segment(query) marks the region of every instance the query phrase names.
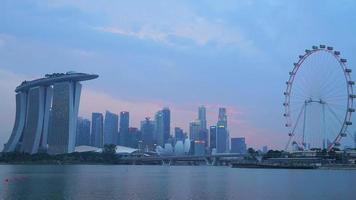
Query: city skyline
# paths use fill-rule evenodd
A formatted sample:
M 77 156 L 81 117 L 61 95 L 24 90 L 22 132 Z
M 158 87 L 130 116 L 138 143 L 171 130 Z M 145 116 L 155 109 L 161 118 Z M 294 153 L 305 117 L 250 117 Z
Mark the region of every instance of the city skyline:
M 206 126 L 206 109 L 204 105 L 200 105 L 197 110 L 198 119 L 189 123 L 189 132 L 185 132 L 182 128 L 178 127 L 170 128 L 170 110 L 167 106 L 157 111 L 154 117 L 155 120 L 150 120 L 150 116 L 141 121 L 140 127 L 134 127 L 130 126 L 129 116 L 129 112 L 125 111 L 120 112 L 120 119 L 118 114 L 113 113 L 109 111 L 105 111 L 105 116 L 101 113 L 92 113 L 92 119 L 94 123 L 90 131 L 90 120 L 84 118 L 79 116 L 78 121 L 76 137 L 77 138 L 76 145 L 79 149 L 88 149 L 88 146 L 97 147 L 101 148 L 107 144 L 120 145 L 118 146 L 133 148 L 132 150 L 149 151 L 164 155 L 192 155 L 199 156 L 229 153 L 234 153 L 245 154 L 247 150 L 248 146 L 244 137 L 230 137 L 227 127 L 228 120 L 226 108 L 219 108 L 218 119 L 216 123 L 208 130 Z M 102 133 L 99 140 L 97 139 L 98 129 L 95 121 L 97 117 L 93 116 L 100 116 L 104 127 L 100 128 Z M 260 150 L 266 153 L 268 148 L 265 144 Z M 86 138 L 91 138 L 91 141 L 86 141 Z M 120 127 L 117 126 L 120 120 Z
M 189 122 L 197 119 L 196 108 L 201 105 L 206 105 L 208 126 L 216 122 L 216 110 L 220 107 L 227 107 L 228 111 L 230 137 L 244 136 L 253 147 L 265 145 L 282 150 L 288 138 L 283 117 L 283 93 L 288 73 L 299 54 L 312 45 L 326 44 L 334 47 L 342 52 L 349 62 L 349 66 L 354 69 L 355 58 L 352 54 L 356 49 L 353 37 L 356 31 L 348 22 L 356 20 L 354 13 L 356 5 L 353 1 L 314 1 L 292 2 L 268 1 L 261 3 L 250 1 L 200 2 L 174 1 L 168 4 L 162 1 L 152 4 L 145 2 L 138 3 L 122 2 L 98 2 L 91 4 L 80 2 L 23 1 L 19 2 L 6 1 L 0 9 L 1 24 L 0 33 L 0 90 L 2 102 L 0 106 L 0 142 L 5 143 L 10 136 L 15 116 L 14 88 L 22 81 L 40 77 L 46 73 L 72 71 L 81 71 L 99 74 L 101 78 L 86 85 L 82 92 L 79 115 L 90 118 L 92 112 L 99 112 L 103 113 L 107 110 L 117 113 L 126 110 L 130 112 L 133 126 L 138 127 L 145 116 L 153 116 L 158 109 L 168 106 L 171 111 L 172 125 L 188 130 Z M 356 129 L 352 125 L 350 133 Z

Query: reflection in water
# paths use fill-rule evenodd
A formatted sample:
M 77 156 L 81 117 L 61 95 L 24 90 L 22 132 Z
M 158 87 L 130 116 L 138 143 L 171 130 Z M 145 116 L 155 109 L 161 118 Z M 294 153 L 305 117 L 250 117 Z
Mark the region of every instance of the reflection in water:
M 34 166 L 30 165 L 26 166 L 17 165 L 11 166 L 8 165 L 0 167 L 2 171 L 0 176 L 7 178 L 2 178 L 10 180 L 5 184 L 3 186 L 4 192 L 2 198 L 7 199 L 38 199 L 42 198 L 47 199 L 61 199 L 66 196 L 66 192 L 70 190 L 70 186 L 71 176 L 66 176 L 74 171 L 67 166 L 60 167 L 50 166 Z
M 124 166 L 102 165 L 67 165 L 61 166 L 41 165 L 0 165 L 0 177 L 2 181 L 0 188 L 0 199 L 100 199 L 275 199 L 321 199 L 325 200 L 332 199 L 353 199 L 356 194 L 353 184 L 356 179 L 356 171 L 308 170 L 275 170 L 253 169 L 235 169 L 224 167 L 200 166 Z

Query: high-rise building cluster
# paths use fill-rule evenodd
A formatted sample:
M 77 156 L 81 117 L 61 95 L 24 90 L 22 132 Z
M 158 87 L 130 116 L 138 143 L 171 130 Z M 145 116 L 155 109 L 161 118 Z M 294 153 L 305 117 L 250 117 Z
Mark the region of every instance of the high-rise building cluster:
M 102 113 L 92 113 L 91 123 L 88 119 L 78 118 L 77 133 L 77 145 L 88 145 L 98 147 L 102 147 L 106 144 L 113 144 L 141 149 L 143 151 L 155 151 L 161 154 L 175 154 L 180 155 L 184 154 L 199 155 L 222 153 L 246 153 L 246 145 L 245 138 L 230 138 L 227 120 L 228 120 L 226 108 L 219 108 L 217 122 L 208 128 L 206 116 L 206 109 L 203 105 L 198 108 L 198 115 L 197 119 L 189 123 L 189 132 L 184 132 L 183 128 L 177 127 L 171 128 L 171 113 L 170 109 L 166 107 L 156 112 L 153 118 L 147 117 L 141 121 L 139 128 L 134 127 L 130 127 L 130 117 L 129 112 L 123 111 L 117 114 L 107 111 L 104 116 Z
M 77 126 L 77 121 L 80 98 L 81 90 L 82 86 L 80 82 L 97 78 L 99 75 L 71 72 L 61 73 L 46 74 L 45 77 L 29 81 L 23 81 L 16 89 L 16 114 L 14 126 L 12 133 L 8 141 L 4 147 L 4 152 L 11 152 L 15 151 L 33 154 L 40 152 L 46 152 L 50 154 L 60 154 L 73 152 L 76 144 L 76 131 L 81 133 L 77 135 L 83 142 L 88 140 L 83 134 L 88 126 L 88 121 L 82 121 L 82 126 Z
M 78 116 L 81 88 L 80 82 L 97 78 L 99 75 L 72 72 L 48 74 L 43 78 L 30 81 L 25 81 L 16 88 L 16 116 L 13 131 L 8 141 L 4 146 L 4 152 L 18 151 L 32 154 L 40 152 L 46 152 L 50 154 L 61 154 L 75 152 L 75 146 L 91 146 L 101 148 L 107 144 L 111 144 L 141 149 L 145 151 L 153 151 L 164 154 L 182 154 L 203 155 L 207 153 L 227 153 L 231 150 L 242 153 L 246 151 L 245 140 L 237 138 L 238 142 L 230 142 L 227 119 L 226 108 L 219 108 L 218 119 L 215 125 L 207 127 L 206 110 L 204 106 L 199 106 L 197 119 L 189 124 L 189 134 L 179 127 L 171 128 L 171 111 L 167 106 L 156 112 L 153 118 L 147 117 L 141 121 L 139 128 L 130 127 L 130 113 L 122 110 L 119 114 L 107 111 L 105 113 L 93 112 L 90 120 Z

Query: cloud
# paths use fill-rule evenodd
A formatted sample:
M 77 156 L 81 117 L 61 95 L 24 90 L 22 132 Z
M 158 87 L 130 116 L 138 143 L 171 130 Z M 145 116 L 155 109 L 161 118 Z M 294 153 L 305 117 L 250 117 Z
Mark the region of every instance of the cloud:
M 130 27 L 120 26 L 94 27 L 95 30 L 119 35 L 131 37 L 143 40 L 149 40 L 162 43 L 167 45 L 178 46 L 199 45 L 197 46 L 213 45 L 220 47 L 237 47 L 242 50 L 250 52 L 257 50 L 253 43 L 254 41 L 247 39 L 239 30 L 227 28 L 225 24 L 222 22 L 217 21 L 213 22 L 201 17 L 196 17 L 189 21 L 183 21 L 171 24 L 169 26 L 163 25 L 157 25 L 153 23 L 145 23 L 138 28 L 136 26 Z
M 171 44 L 170 43 L 168 40 L 168 38 L 169 34 L 167 33 L 161 32 L 152 28 L 153 27 L 147 26 L 142 26 L 140 30 L 136 31 L 125 29 L 124 29 L 117 27 L 95 27 L 94 29 L 99 31 L 116 34 L 126 36 L 135 37 L 141 39 L 147 39 L 152 40 L 158 42 L 162 42 L 167 44 Z
M 0 33 L 0 48 L 5 46 L 6 44 L 15 40 L 16 39 L 12 36 L 7 34 L 4 34 Z
M 79 49 L 78 48 L 74 49 L 71 49 L 71 51 L 75 56 L 84 57 L 82 58 L 87 58 L 92 57 L 96 55 L 95 52 L 83 49 Z
M 155 3 L 149 2 L 123 2 L 113 1 L 109 4 L 104 2 L 89 3 L 85 1 L 61 1 L 59 2 L 47 1 L 46 7 L 56 9 L 61 8 L 72 7 L 78 9 L 82 12 L 91 15 L 100 15 L 103 19 L 101 23 L 97 23 L 90 25 L 94 30 L 145 40 L 149 40 L 167 45 L 182 47 L 193 45 L 203 46 L 208 45 L 213 45 L 219 47 L 236 47 L 244 52 L 251 52 L 258 51 L 253 41 L 244 34 L 244 30 L 236 24 L 229 24 L 223 19 L 207 13 L 203 13 L 199 11 L 200 9 L 196 8 L 194 3 L 179 1 L 156 1 Z M 206 8 L 205 2 L 198 5 Z

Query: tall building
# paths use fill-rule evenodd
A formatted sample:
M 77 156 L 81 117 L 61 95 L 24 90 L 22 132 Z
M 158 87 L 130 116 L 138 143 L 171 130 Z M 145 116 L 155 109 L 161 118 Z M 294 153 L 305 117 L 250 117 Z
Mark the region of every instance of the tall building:
M 169 138 L 170 138 L 170 112 L 169 108 L 163 108 L 162 112 L 163 116 L 163 139 L 164 143 L 167 143 Z
M 80 73 L 68 72 L 64 73 L 47 74 L 44 78 L 37 79 L 32 81 L 24 81 L 15 89 L 16 95 L 16 115 L 14 127 L 10 137 L 4 148 L 4 152 L 20 151 L 32 154 L 37 153 L 39 149 L 46 151 L 50 154 L 56 154 L 69 153 L 74 151 L 75 146 L 78 111 L 81 89 L 80 81 L 83 81 L 97 78 L 99 76 Z
M 210 126 L 209 132 L 210 134 L 210 149 L 212 149 L 216 148 L 216 137 L 217 127 L 215 126 Z
M 103 141 L 104 145 L 107 144 L 117 144 L 118 132 L 118 115 L 110 112 L 108 111 L 107 110 L 105 114 L 104 125 L 104 137 Z
M 228 141 L 227 143 L 228 137 L 228 133 L 225 127 L 221 125 L 219 126 L 217 126 L 216 139 L 216 152 L 219 153 L 227 153 L 229 151 L 228 146 Z
M 219 108 L 218 121 L 217 126 L 225 126 L 223 127 L 227 128 L 227 121 L 226 108 Z
M 141 133 L 139 129 L 134 127 L 130 127 L 129 130 L 129 138 L 128 147 L 134 148 L 138 148 L 138 144 L 142 137 L 141 138 Z
M 191 143 L 192 151 L 191 153 L 195 155 L 203 155 L 205 154 L 205 150 L 206 144 L 208 137 L 208 132 L 205 130 L 201 128 L 201 125 L 200 120 L 196 120 L 198 121 L 191 122 L 189 125 L 189 131 Z
M 4 148 L 4 152 L 19 151 L 22 145 L 22 140 L 21 140 L 25 126 L 27 105 L 27 93 L 23 92 L 20 92 L 16 94 L 16 108 L 15 123 L 13 128 L 12 133 L 8 141 L 5 145 Z
M 229 151 L 229 134 L 227 128 L 227 119 L 226 108 L 219 108 L 218 120 L 216 128 L 216 152 L 219 153 L 225 153 Z
M 123 146 L 128 146 L 129 140 L 129 112 L 124 111 L 120 113 L 120 129 L 119 134 L 120 138 L 119 140 L 119 144 Z
M 200 140 L 196 140 L 195 142 L 194 140 L 194 155 L 199 156 L 205 155 L 205 141 Z
M 231 138 L 231 153 L 236 153 L 245 154 L 246 152 L 247 146 L 246 148 L 245 138 L 241 137 L 239 138 Z
M 208 147 L 209 137 L 209 133 L 207 129 L 200 129 L 199 134 L 198 136 L 199 140 L 204 141 L 204 143 L 206 146 L 207 147 Z
M 200 106 L 198 109 L 198 119 L 200 127 L 199 135 L 198 136 L 199 140 L 204 141 L 204 143 L 208 148 L 209 140 L 206 117 L 206 108 L 204 106 Z
M 155 142 L 154 139 L 155 125 L 155 121 L 150 120 L 149 116 L 148 118 L 147 116 L 144 121 L 141 121 L 141 128 L 140 126 L 142 141 L 142 147 L 141 149 L 140 145 L 139 143 L 139 147 L 141 150 L 143 148 L 148 149 L 153 149 L 154 147 Z
M 91 145 L 95 147 L 103 147 L 103 117 L 102 113 L 92 113 L 92 124 L 91 141 Z
M 200 135 L 199 137 L 200 129 L 200 122 L 198 121 L 193 121 L 195 122 L 191 122 L 189 125 L 189 131 L 190 139 L 191 141 L 200 140 Z
M 200 123 L 200 128 L 204 130 L 208 129 L 207 128 L 206 113 L 206 108 L 204 106 L 200 106 L 198 109 L 198 119 Z
M 37 152 L 39 148 L 41 141 L 42 130 L 43 124 L 43 120 L 45 111 L 43 105 L 45 105 L 45 87 L 36 87 L 34 88 L 30 88 L 28 92 L 28 96 L 27 111 L 26 121 L 23 133 L 22 142 L 22 146 L 21 151 L 26 152 L 32 154 Z M 48 107 L 45 112 L 49 112 Z M 62 128 L 64 127 L 59 127 Z
M 61 154 L 66 153 L 73 152 L 75 147 L 75 142 L 78 112 L 81 89 L 81 84 L 77 82 L 78 83 L 68 82 L 55 83 L 53 87 L 53 96 L 51 114 L 51 122 L 49 126 L 48 143 L 48 147 L 47 152 L 50 154 Z
M 154 143 L 162 146 L 164 145 L 163 136 L 163 115 L 161 111 L 157 111 L 159 112 L 156 112 L 155 117 L 154 115 L 155 121 L 154 132 L 153 137 Z
M 79 117 L 77 121 L 77 131 L 76 146 L 85 145 L 89 146 L 90 144 L 90 127 L 91 123 L 90 120 Z
M 175 139 L 178 141 L 183 141 L 185 138 L 184 134 L 182 129 L 178 127 L 175 127 L 174 131 L 175 129 Z
M 157 145 L 164 146 L 165 143 L 167 143 L 170 136 L 170 112 L 169 108 L 163 108 L 162 110 L 158 111 L 155 115 L 155 123 L 156 121 L 155 128 L 155 132 L 154 137 L 157 144 Z

